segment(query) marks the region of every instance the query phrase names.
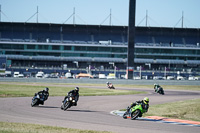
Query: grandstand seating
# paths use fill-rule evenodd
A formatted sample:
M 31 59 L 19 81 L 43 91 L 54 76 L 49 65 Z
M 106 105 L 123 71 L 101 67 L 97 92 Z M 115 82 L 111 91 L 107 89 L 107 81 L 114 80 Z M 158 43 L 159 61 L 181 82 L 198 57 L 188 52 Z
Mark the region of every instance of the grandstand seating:
M 127 44 L 128 35 L 127 34 L 127 27 L 119 26 L 113 27 L 115 26 L 94 26 L 78 25 L 74 26 L 74 25 L 47 24 L 17 23 L 13 24 L 0 22 L 0 41 L 33 42 L 46 42 L 48 38 L 48 41 L 54 43 L 73 43 L 86 44 L 84 43 L 95 44 L 101 41 L 106 41 L 111 40 L 113 45 L 120 45 Z M 169 46 L 186 46 L 191 47 L 199 45 L 199 31 L 194 29 L 185 29 L 163 28 L 153 28 L 149 29 L 148 27 L 136 27 L 135 42 L 139 45 L 145 45 L 162 46 L 166 47 Z
M 127 47 L 122 45 L 128 45 L 128 26 L 110 26 L 88 25 L 76 25 L 54 24 L 23 23 L 16 23 L 0 22 L 0 56 L 12 61 L 12 67 L 29 67 L 33 70 L 32 65 L 36 67 L 44 69 L 47 68 L 52 69 L 57 68 L 62 69 L 62 64 L 67 64 L 68 67 L 80 69 L 86 68 L 90 64 L 97 68 L 104 66 L 104 68 L 113 70 L 113 65 L 109 64 L 109 62 L 114 62 L 117 67 L 124 70 L 126 69 L 127 55 Z M 167 66 L 181 69 L 185 67 L 195 66 L 199 67 L 200 63 L 199 58 L 199 48 L 200 38 L 199 39 L 200 31 L 196 29 L 170 28 L 142 27 L 136 27 L 135 36 L 135 43 L 136 49 L 134 62 L 139 66 L 142 65 L 151 64 L 153 69 L 162 69 Z M 79 68 L 72 62 L 76 60 L 79 64 Z

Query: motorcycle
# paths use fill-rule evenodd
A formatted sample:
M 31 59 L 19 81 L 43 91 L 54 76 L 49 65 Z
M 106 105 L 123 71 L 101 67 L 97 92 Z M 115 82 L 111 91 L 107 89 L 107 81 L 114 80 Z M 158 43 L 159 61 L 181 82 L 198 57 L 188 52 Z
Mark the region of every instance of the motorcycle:
M 134 120 L 139 117 L 142 117 L 142 114 L 146 112 L 147 112 L 147 110 L 142 108 L 142 105 L 140 104 L 135 104 L 137 105 L 129 109 L 129 106 L 127 110 L 123 115 L 124 120 L 125 119 L 130 118 L 133 120 Z
M 75 98 L 74 96 L 70 95 L 63 101 L 63 102 L 61 106 L 61 109 L 65 111 L 66 110 L 72 106 L 76 103 Z
M 112 85 L 114 84 L 110 84 L 106 86 L 110 89 L 114 89 L 116 88 Z
M 46 95 L 42 94 L 35 93 L 34 98 L 33 96 L 31 105 L 32 107 L 35 106 L 39 106 L 37 105 L 42 104 L 43 105 L 45 100 L 46 100 L 45 96 Z
M 159 87 L 157 92 L 156 88 L 155 91 L 155 92 L 160 93 L 158 94 L 164 95 L 164 91 L 162 87 Z

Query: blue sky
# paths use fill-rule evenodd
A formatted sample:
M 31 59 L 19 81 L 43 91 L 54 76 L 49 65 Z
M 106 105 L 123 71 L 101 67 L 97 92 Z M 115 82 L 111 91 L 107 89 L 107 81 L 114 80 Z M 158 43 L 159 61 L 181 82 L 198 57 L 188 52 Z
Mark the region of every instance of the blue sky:
M 112 25 L 128 25 L 128 16 L 129 0 L 0 0 L 1 10 L 2 10 L 1 17 L 1 21 L 5 22 L 25 22 L 32 16 L 33 16 L 28 22 L 36 22 L 36 15 L 34 16 L 37 10 L 37 5 L 39 9 L 38 20 L 41 23 L 55 23 L 62 24 L 66 21 L 65 24 L 73 24 L 73 17 L 69 17 L 73 14 L 73 9 L 75 6 L 75 24 L 101 25 L 109 25 L 110 21 L 108 17 L 111 9 L 112 18 L 111 21 Z M 200 4 L 200 0 L 137 0 L 136 15 L 136 26 L 145 26 L 146 22 L 144 18 L 146 15 L 146 11 L 148 11 L 148 26 L 165 27 L 181 27 L 181 22 L 182 12 L 184 12 L 184 27 L 191 28 L 200 28 L 200 10 L 199 6 Z M 68 18 L 71 18 L 67 21 Z

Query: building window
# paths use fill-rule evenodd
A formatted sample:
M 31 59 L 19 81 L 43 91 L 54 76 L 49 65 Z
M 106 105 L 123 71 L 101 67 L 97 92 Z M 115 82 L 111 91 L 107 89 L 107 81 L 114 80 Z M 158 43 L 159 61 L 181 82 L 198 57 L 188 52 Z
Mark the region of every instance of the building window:
M 27 49 L 35 49 L 35 45 L 27 45 Z
M 72 49 L 71 46 L 64 46 L 64 50 L 71 50 Z
M 52 46 L 52 50 L 60 50 L 60 46 Z
M 48 50 L 48 45 L 38 45 L 38 49 L 41 50 Z

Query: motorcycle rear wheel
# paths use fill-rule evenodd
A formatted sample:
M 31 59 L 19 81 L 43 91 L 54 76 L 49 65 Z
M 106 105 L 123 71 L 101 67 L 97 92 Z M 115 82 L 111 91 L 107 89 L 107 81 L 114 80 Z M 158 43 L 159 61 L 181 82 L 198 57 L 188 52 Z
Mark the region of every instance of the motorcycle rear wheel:
M 160 89 L 159 93 L 163 95 L 164 95 L 164 90 L 162 89 Z

